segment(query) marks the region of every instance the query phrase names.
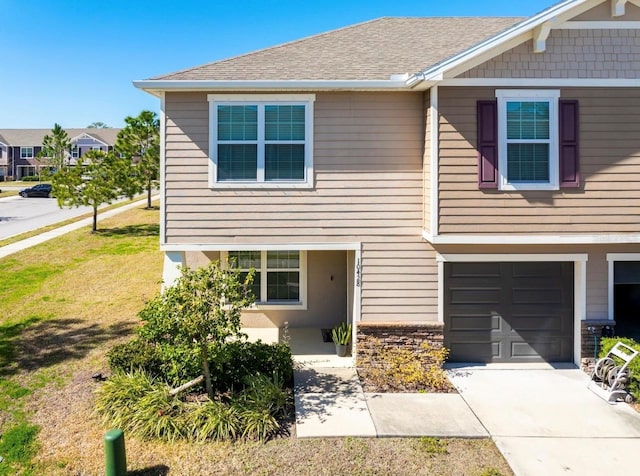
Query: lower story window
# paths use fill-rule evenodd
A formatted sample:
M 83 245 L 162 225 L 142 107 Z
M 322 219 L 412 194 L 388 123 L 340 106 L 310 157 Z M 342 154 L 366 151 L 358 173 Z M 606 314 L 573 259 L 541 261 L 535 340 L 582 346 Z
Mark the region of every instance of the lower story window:
M 303 300 L 303 270 L 304 252 L 293 250 L 273 250 L 271 251 L 229 251 L 227 257 L 229 264 L 239 269 L 243 279 L 251 269 L 255 269 L 254 281 L 252 285 L 252 291 L 258 304 L 300 304 Z

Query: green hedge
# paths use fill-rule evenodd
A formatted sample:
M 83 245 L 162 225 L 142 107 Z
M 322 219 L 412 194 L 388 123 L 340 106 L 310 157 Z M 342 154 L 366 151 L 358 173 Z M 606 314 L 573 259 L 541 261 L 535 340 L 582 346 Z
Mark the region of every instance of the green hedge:
M 39 176 L 35 175 L 37 176 L 25 176 L 21 178 L 21 181 L 26 182 L 36 182 L 40 181 L 40 180 Z
M 640 355 L 630 362 L 628 369 L 631 371 L 631 377 L 628 386 L 628 390 L 633 396 L 636 401 L 640 401 Z M 610 338 L 602 338 L 599 358 L 603 358 L 614 346 L 617 342 L 621 342 L 626 345 L 627 345 L 635 350 L 640 351 L 640 344 L 633 339 L 622 337 L 614 337 Z
M 209 361 L 212 377 L 212 383 L 216 392 L 223 393 L 244 388 L 247 378 L 256 375 L 277 376 L 287 386 L 291 386 L 293 377 L 293 362 L 289 346 L 282 344 L 267 344 L 262 342 L 232 341 L 222 346 L 210 345 L 208 352 L 210 357 Z M 129 342 L 115 346 L 108 354 L 109 366 L 113 372 L 128 372 L 140 370 L 155 378 L 161 379 L 169 385 L 175 387 L 195 378 L 202 372 L 198 353 L 191 348 L 176 346 L 165 346 L 149 343 L 140 338 L 135 338 Z

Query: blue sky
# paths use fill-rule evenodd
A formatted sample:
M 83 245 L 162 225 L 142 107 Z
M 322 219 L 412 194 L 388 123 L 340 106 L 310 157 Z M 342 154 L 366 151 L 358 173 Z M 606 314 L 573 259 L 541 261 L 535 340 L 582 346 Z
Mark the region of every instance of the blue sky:
M 554 0 L 329 0 L 304 1 L 298 0 L 242 0 L 230 1 L 208 0 L 0 0 L 0 128 L 51 128 L 56 121 L 64 127 L 84 127 L 93 121 L 101 121 L 113 127 L 121 127 L 125 116 L 136 115 L 143 109 L 158 110 L 158 100 L 132 86 L 131 81 L 206 63 L 383 16 L 530 16 L 552 5 Z

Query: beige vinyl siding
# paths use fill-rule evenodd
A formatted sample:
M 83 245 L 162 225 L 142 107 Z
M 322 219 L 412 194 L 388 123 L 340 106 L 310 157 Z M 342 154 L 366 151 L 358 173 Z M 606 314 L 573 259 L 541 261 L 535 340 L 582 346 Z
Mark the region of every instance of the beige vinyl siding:
M 361 319 L 384 321 L 437 320 L 436 266 L 433 249 L 421 239 L 424 220 L 423 155 L 425 140 L 425 110 L 423 93 L 317 93 L 314 108 L 314 188 L 289 190 L 265 189 L 208 189 L 208 105 L 205 93 L 167 93 L 165 100 L 167 119 L 166 142 L 166 242 L 172 244 L 204 244 L 229 245 L 229 249 L 238 244 L 362 243 L 361 280 L 362 284 Z
M 318 94 L 315 102 L 314 161 L 316 187 L 312 190 L 266 190 L 260 189 L 210 190 L 207 185 L 208 159 L 208 104 L 204 93 L 175 93 L 166 95 L 167 131 L 166 174 L 166 243 L 279 243 L 285 240 L 296 242 L 330 242 L 359 241 L 366 238 L 385 240 L 395 236 L 419 236 L 422 228 L 422 155 L 424 136 L 423 102 L 421 93 Z
M 630 29 L 599 29 L 579 30 L 552 30 L 546 42 L 546 51 L 534 54 L 531 39 L 504 53 L 460 75 L 463 78 L 603 78 L 636 79 L 640 78 L 640 30 Z
M 640 89 L 622 88 L 561 88 L 561 98 L 578 100 L 580 111 L 580 154 L 581 188 L 555 191 L 505 192 L 494 190 L 479 190 L 477 184 L 476 119 L 476 100 L 495 98 L 495 88 L 440 88 L 440 155 L 439 160 L 440 234 L 580 234 L 640 233 L 638 214 L 640 207 L 640 136 Z
M 423 228 L 428 232 L 432 232 L 430 225 L 431 217 L 431 164 L 433 159 L 431 156 L 431 103 L 429 93 L 428 91 L 425 95 L 425 134 L 424 149 L 423 170 L 424 192 L 424 203 L 423 207 L 424 215 L 424 221 Z
M 397 321 L 437 321 L 437 263 L 435 259 L 436 253 L 427 243 L 418 239 L 392 242 L 364 242 L 362 249 L 362 306 L 361 311 L 363 320 L 388 322 Z

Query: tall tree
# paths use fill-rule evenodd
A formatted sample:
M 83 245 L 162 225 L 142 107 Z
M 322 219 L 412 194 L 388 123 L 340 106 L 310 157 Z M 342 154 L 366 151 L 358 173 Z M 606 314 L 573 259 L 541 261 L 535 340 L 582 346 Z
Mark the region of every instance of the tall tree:
M 95 121 L 97 122 L 93 122 L 86 127 L 88 128 L 109 128 L 109 126 L 103 122 L 99 121 Z
M 93 210 L 93 217 L 92 232 L 97 231 L 97 217 L 98 207 L 103 204 L 110 204 L 122 194 L 132 196 L 130 183 L 131 179 L 131 164 L 127 159 L 121 158 L 112 152 L 96 151 L 88 151 L 76 166 L 60 168 L 52 177 L 52 194 L 57 197 L 58 206 L 91 206 Z
M 115 146 L 116 151 L 133 162 L 135 166 L 135 173 L 141 190 L 147 190 L 147 208 L 151 208 L 151 195 L 154 181 L 158 180 L 160 167 L 159 158 L 160 149 L 159 130 L 159 122 L 156 112 L 144 110 L 136 117 L 129 116 L 125 118 L 126 125 L 118 134 Z
M 40 164 L 40 169 L 43 165 L 47 165 L 54 170 L 61 170 L 65 166 L 69 156 L 71 148 L 71 143 L 68 134 L 60 125 L 55 123 L 50 135 L 45 135 L 43 139 L 41 151 L 37 154 L 37 159 Z

